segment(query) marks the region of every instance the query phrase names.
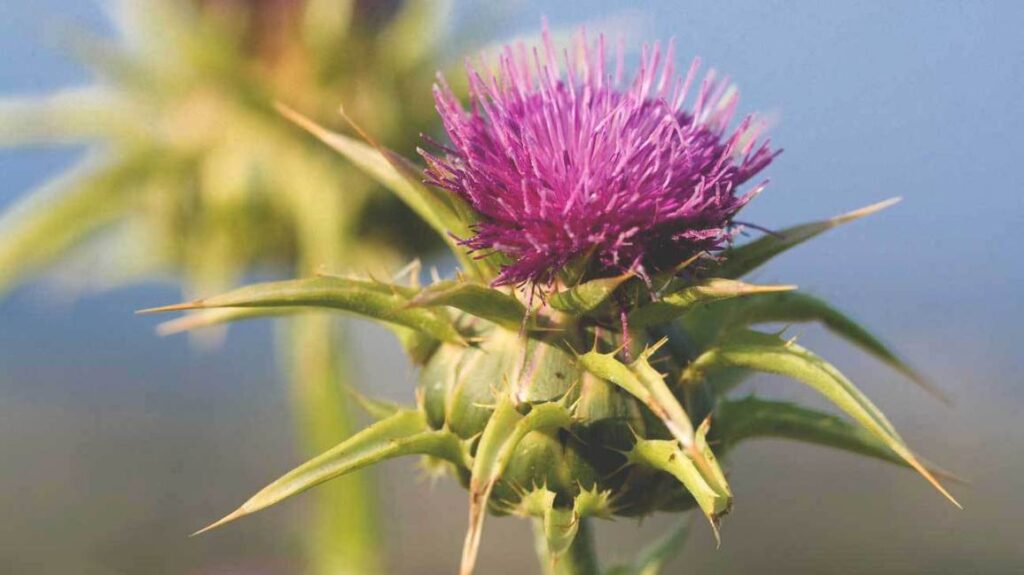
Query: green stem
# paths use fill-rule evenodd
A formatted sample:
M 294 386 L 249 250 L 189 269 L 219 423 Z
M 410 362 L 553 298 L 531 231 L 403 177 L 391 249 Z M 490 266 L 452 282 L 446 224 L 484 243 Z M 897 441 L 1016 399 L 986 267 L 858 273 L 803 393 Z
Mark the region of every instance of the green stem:
M 296 422 L 304 452 L 308 456 L 319 455 L 352 434 L 354 425 L 347 395 L 342 390 L 348 379 L 344 364 L 344 342 L 335 319 L 326 314 L 308 314 L 293 318 L 287 322 L 286 352 L 289 358 L 288 372 Z M 313 498 L 313 515 L 304 535 L 306 572 L 315 575 L 373 575 L 382 573 L 379 533 L 376 514 L 376 499 L 370 479 L 365 472 L 357 472 L 321 485 L 309 495 Z
M 594 546 L 594 540 L 589 520 L 581 519 L 578 531 L 572 543 L 567 551 L 558 557 L 553 557 L 549 551 L 542 520 L 534 520 L 534 539 L 535 547 L 544 575 L 599 575 L 600 571 L 597 555 Z

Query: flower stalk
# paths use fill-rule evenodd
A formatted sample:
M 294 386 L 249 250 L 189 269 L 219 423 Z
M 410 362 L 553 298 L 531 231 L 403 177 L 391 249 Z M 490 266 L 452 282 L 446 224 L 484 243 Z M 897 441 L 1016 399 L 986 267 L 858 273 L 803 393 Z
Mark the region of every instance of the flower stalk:
M 288 379 L 295 421 L 299 427 L 302 453 L 320 454 L 356 431 L 349 399 L 343 391 L 349 384 L 349 363 L 343 351 L 345 345 L 335 319 L 325 315 L 301 315 L 281 326 L 281 355 L 289 360 L 285 375 Z M 370 475 L 364 471 L 344 477 L 318 491 L 311 507 L 311 520 L 303 542 L 306 547 L 306 568 L 310 573 L 364 575 L 383 573 L 378 521 L 375 511 L 378 505 L 378 497 Z
M 579 521 L 575 537 L 567 550 L 557 555 L 552 554 L 549 548 L 542 520 L 534 520 L 533 526 L 535 549 L 544 575 L 597 575 L 601 573 L 590 520 L 584 519 Z

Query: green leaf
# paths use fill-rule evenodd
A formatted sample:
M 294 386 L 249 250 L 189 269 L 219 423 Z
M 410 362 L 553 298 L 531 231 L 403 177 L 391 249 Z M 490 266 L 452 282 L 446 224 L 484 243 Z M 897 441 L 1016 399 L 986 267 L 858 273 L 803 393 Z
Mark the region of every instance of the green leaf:
M 782 438 L 831 447 L 899 464 L 906 465 L 905 461 L 888 447 L 878 436 L 837 416 L 805 408 L 786 402 L 770 401 L 751 396 L 740 400 L 728 400 L 720 402 L 715 415 L 716 438 L 721 443 L 723 450 L 728 450 L 744 440 L 755 438 Z
M 440 193 L 421 183 L 422 176 L 403 158 L 392 152 L 381 147 L 361 142 L 345 135 L 330 131 L 290 108 L 279 103 L 277 107 L 282 115 L 311 134 L 342 155 L 363 171 L 397 196 L 431 227 L 445 242 L 467 271 L 476 271 L 486 267 L 484 261 L 470 259 L 465 248 L 459 245 L 455 238 L 467 238 L 473 234 L 464 216 L 468 212 L 458 198 Z
M 472 572 L 478 551 L 487 504 L 494 486 L 501 477 L 519 442 L 530 432 L 568 427 L 572 420 L 569 410 L 559 403 L 546 403 L 535 406 L 525 416 L 518 412 L 510 396 L 503 394 L 483 432 L 474 459 L 469 489 L 470 493 L 469 525 L 464 545 L 460 573 L 467 575 Z
M 642 550 L 636 560 L 631 564 L 616 567 L 608 571 L 606 575 L 659 575 L 667 563 L 677 555 L 681 550 L 689 533 L 689 519 L 684 519 L 679 521 L 671 531 Z
M 548 299 L 548 304 L 554 309 L 575 315 L 583 315 L 593 311 L 603 304 L 615 291 L 619 286 L 632 277 L 634 273 L 627 273 L 619 276 L 588 281 L 556 293 Z
M 788 439 L 837 449 L 878 459 L 910 468 L 907 462 L 898 455 L 876 436 L 865 429 L 834 415 L 806 408 L 787 402 L 770 401 L 753 396 L 738 400 L 725 400 L 719 403 L 715 415 L 716 440 L 724 453 L 746 439 L 769 438 Z M 959 478 L 933 465 L 924 463 L 935 476 L 962 482 Z
M 124 111 L 131 104 L 111 91 L 95 87 L 86 87 L 60 91 L 41 97 L 7 98 L 0 99 L 0 146 L 19 146 L 45 144 L 73 144 L 104 137 L 136 137 L 142 134 L 139 126 L 130 121 L 133 115 Z
M 887 419 L 869 399 L 835 368 L 809 351 L 791 341 L 785 341 L 777 336 L 750 331 L 731 333 L 728 338 L 701 355 L 684 370 L 681 380 L 691 385 L 701 380 L 704 373 L 723 368 L 737 367 L 789 377 L 803 383 L 816 390 L 879 439 L 916 470 L 940 492 L 959 507 L 958 503 L 920 462 L 905 444 Z
M 664 377 L 651 366 L 647 359 L 668 340 L 662 340 L 644 352 L 638 359 L 628 366 L 615 359 L 613 354 L 601 354 L 594 351 L 578 356 L 578 360 L 584 369 L 600 378 L 617 385 L 645 404 L 666 426 L 676 441 L 658 442 L 639 440 L 630 455 L 638 461 L 673 474 L 690 490 L 710 521 L 717 539 L 717 518 L 731 503 L 731 491 L 720 467 L 705 440 L 708 426 L 707 420 L 696 431 L 688 415 L 665 382 Z M 674 462 L 676 451 L 666 451 L 671 445 L 686 462 Z
M 298 307 L 269 307 L 267 308 L 220 308 L 203 310 L 187 314 L 169 321 L 162 322 L 155 328 L 158 335 L 165 336 L 254 319 L 284 316 L 311 312 L 310 308 Z
M 689 332 L 697 335 L 716 334 L 736 328 L 766 323 L 820 322 L 827 329 L 868 353 L 902 374 L 939 399 L 949 403 L 945 395 L 918 372 L 908 365 L 879 339 L 852 319 L 819 298 L 801 292 L 788 292 L 771 294 L 759 294 L 740 300 L 717 303 L 695 311 L 684 319 Z
M 901 198 L 893 198 L 826 220 L 804 224 L 788 228 L 780 232 L 766 235 L 750 243 L 727 250 L 722 256 L 723 264 L 713 273 L 718 276 L 733 279 L 739 278 L 751 272 L 775 256 L 838 226 L 878 212 L 898 202 Z
M 374 282 L 333 277 L 319 277 L 306 279 L 263 283 L 240 288 L 221 295 L 185 303 L 144 310 L 138 313 L 147 313 L 216 308 L 285 308 L 306 307 L 338 309 L 373 319 L 408 327 L 445 342 L 460 344 L 464 341 L 449 319 L 431 310 L 408 307 L 408 300 L 398 287 Z
M 396 195 L 439 234 L 443 237 L 453 230 L 447 227 L 448 219 L 454 219 L 454 213 L 439 197 L 424 186 L 417 186 L 402 174 L 386 156 L 372 146 L 345 135 L 328 130 L 296 111 L 284 105 L 279 105 L 278 109 L 283 116 L 308 132 L 339 153 Z
M 520 330 L 527 312 L 524 305 L 512 296 L 474 281 L 473 280 L 446 280 L 431 285 L 412 298 L 409 305 L 415 307 L 450 306 L 514 331 Z
M 466 466 L 468 457 L 459 439 L 449 432 L 430 430 L 422 414 L 413 410 L 404 410 L 374 424 L 344 441 L 332 449 L 312 459 L 289 472 L 258 492 L 232 513 L 195 533 L 197 535 L 263 509 L 326 481 L 384 460 L 406 455 L 421 454 L 434 456 Z
M 98 161 L 94 158 L 87 159 L 71 170 L 0 214 L 0 292 L 32 275 L 66 254 L 67 250 L 124 215 L 132 208 L 132 193 L 151 169 L 157 156 L 145 151 L 114 160 Z
M 155 331 L 160 337 L 250 320 L 291 316 L 307 313 L 317 313 L 316 308 L 306 307 L 262 307 L 258 308 L 218 308 L 201 310 L 158 324 Z M 383 324 L 391 330 L 412 360 L 418 364 L 423 363 L 430 355 L 436 347 L 438 340 L 420 331 L 391 323 Z
M 659 300 L 640 307 L 630 313 L 628 318 L 630 327 L 639 328 L 672 321 L 682 316 L 695 306 L 722 300 L 750 295 L 794 290 L 797 286 L 789 285 L 755 285 L 729 279 L 711 278 L 667 295 Z

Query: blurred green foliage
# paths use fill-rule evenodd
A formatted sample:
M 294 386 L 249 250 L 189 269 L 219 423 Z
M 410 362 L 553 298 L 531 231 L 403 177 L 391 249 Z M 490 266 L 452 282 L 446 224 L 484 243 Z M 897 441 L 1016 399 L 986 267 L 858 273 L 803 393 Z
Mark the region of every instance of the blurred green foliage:
M 376 193 L 369 181 L 281 118 L 272 105 L 278 100 L 318 118 L 335 118 L 341 104 L 385 144 L 410 152 L 421 132 L 429 129 L 433 112 L 427 94 L 437 66 L 430 41 L 442 33 L 429 16 L 437 11 L 432 2 L 398 3 L 278 0 L 257 2 L 204 1 L 197 9 L 176 2 L 121 2 L 110 8 L 118 36 L 113 41 L 76 33 L 70 43 L 97 73 L 96 83 L 43 97 L 0 100 L 0 142 L 10 145 L 89 143 L 88 158 L 9 210 L 0 221 L 0 286 L 8 286 L 68 259 L 89 262 L 90 279 L 106 286 L 166 272 L 180 278 L 193 294 L 214 292 L 238 281 L 245 273 L 270 267 L 284 275 L 400 261 L 423 241 L 418 224 L 390 196 Z
M 105 289 L 155 279 L 172 279 L 189 295 L 207 295 L 235 285 L 249 275 L 303 276 L 322 270 L 386 270 L 441 243 L 392 196 L 377 191 L 374 183 L 285 119 L 273 108 L 278 101 L 318 118 L 336 119 L 339 104 L 384 143 L 404 153 L 412 152 L 420 132 L 429 131 L 434 116 L 429 93 L 444 36 L 439 3 L 361 0 L 195 0 L 191 2 L 123 0 L 107 4 L 115 35 L 109 38 L 74 29 L 68 36 L 70 49 L 95 72 L 95 82 L 40 97 L 0 99 L 0 144 L 8 146 L 87 145 L 85 158 L 0 214 L 0 293 L 44 274 L 68 278 L 76 288 Z M 328 316 L 305 316 L 282 323 L 281 356 L 291 379 L 296 416 L 307 452 L 318 453 L 350 433 L 351 424 L 344 393 L 343 333 Z M 372 494 L 365 477 L 356 478 L 324 492 L 315 503 L 318 517 L 306 539 L 310 573 L 380 573 L 381 569 Z

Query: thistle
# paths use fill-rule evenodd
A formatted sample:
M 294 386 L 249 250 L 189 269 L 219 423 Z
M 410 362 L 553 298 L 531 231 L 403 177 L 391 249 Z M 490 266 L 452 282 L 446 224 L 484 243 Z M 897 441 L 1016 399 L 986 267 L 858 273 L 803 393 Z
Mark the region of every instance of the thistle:
M 534 49 L 535 71 L 528 51 L 507 49 L 500 58 L 498 76 L 486 79 L 470 66 L 467 73 L 475 109 L 467 113 L 442 79 L 434 96 L 451 144 L 444 159 L 423 151 L 429 165 L 427 180 L 468 202 L 479 216 L 474 235 L 463 243 L 477 252 L 498 251 L 509 259 L 494 283 L 549 283 L 575 262 L 586 276 L 607 276 L 630 272 L 643 276 L 669 270 L 694 255 L 719 249 L 730 236 L 733 215 L 761 188 L 737 196 L 738 188 L 769 164 L 774 155 L 766 142 L 758 144 L 753 118 L 748 117 L 726 138 L 738 95 L 710 74 L 701 84 L 692 110 L 681 109 L 700 64 L 695 60 L 684 80 L 673 75 L 673 47 L 671 43 L 663 60 L 658 45 L 643 55 L 638 72 L 627 88 L 622 86 L 623 57 L 620 50 L 613 75 L 606 68 L 604 36 L 593 51 L 582 36 L 577 45 L 580 55 L 578 67 L 567 59 L 567 79 L 559 75 L 559 60 L 547 34 L 542 53 Z
M 534 518 L 546 569 L 553 573 L 597 573 L 598 567 L 588 539 L 590 518 L 640 517 L 661 511 L 699 510 L 715 532 L 734 501 L 721 461 L 736 444 L 751 437 L 780 436 L 839 448 L 912 467 L 952 502 L 956 502 L 906 445 L 880 410 L 834 367 L 783 334 L 756 330 L 760 324 L 818 322 L 924 386 L 928 383 L 868 332 L 830 305 L 789 285 L 753 285 L 740 279 L 779 254 L 836 226 L 879 211 L 894 202 L 888 200 L 832 219 L 796 226 L 737 246 L 737 213 L 762 186 L 741 190 L 777 154 L 757 137 L 757 123 L 749 117 L 730 131 L 737 92 L 709 75 L 697 88 L 692 107 L 684 104 L 697 67 L 680 80 L 672 71 L 671 47 L 663 61 L 658 47 L 645 52 L 635 78 L 623 87 L 620 55 L 614 73 L 607 72 L 604 39 L 591 46 L 581 34 L 574 56 L 559 57 L 546 35 L 542 49 L 506 48 L 494 72 L 469 67 L 472 107 L 467 112 L 440 82 L 434 95 L 451 144 L 432 144 L 424 186 L 408 162 L 386 149 L 325 130 L 287 108 L 283 112 L 392 189 L 445 240 L 463 268 L 454 278 L 420 286 L 418 266 L 408 270 L 408 281 L 322 277 L 250 286 L 219 296 L 149 311 L 249 307 L 252 314 L 296 312 L 309 307 L 343 310 L 376 320 L 393 330 L 420 371 L 414 408 L 361 400 L 378 422 L 273 482 L 207 530 L 259 510 L 330 479 L 388 458 L 420 454 L 432 468 L 449 470 L 469 491 L 469 517 L 460 573 L 472 572 L 487 511 Z M 731 393 L 744 378 L 758 372 L 786 376 L 819 391 L 846 418 L 756 397 L 734 398 Z M 649 573 L 664 556 L 656 554 L 657 560 L 636 570 Z

